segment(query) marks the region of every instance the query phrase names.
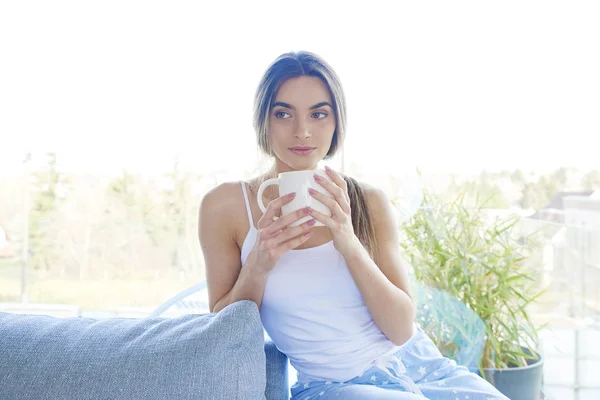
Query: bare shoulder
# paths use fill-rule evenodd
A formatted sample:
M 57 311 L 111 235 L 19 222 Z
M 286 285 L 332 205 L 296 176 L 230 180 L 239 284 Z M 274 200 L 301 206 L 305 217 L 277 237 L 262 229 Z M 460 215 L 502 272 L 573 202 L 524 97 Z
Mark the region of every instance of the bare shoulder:
M 230 292 L 234 285 L 241 269 L 240 250 L 238 237 L 241 224 L 241 218 L 244 212 L 244 202 L 240 182 L 226 182 L 214 187 L 204 195 L 200 205 L 198 225 L 198 234 L 205 265 L 205 271 L 209 297 L 209 305 L 212 312 L 216 304 Z
M 386 192 L 382 189 L 364 182 L 359 182 L 359 185 L 363 192 L 376 230 L 395 230 L 396 218 L 392 203 Z
M 240 227 L 237 224 L 242 216 L 245 216 L 245 206 L 240 182 L 226 182 L 218 185 L 213 188 L 205 194 L 201 201 L 199 213 L 199 223 L 212 230 L 214 225 L 217 225 L 222 232 L 225 231 L 234 239 Z
M 392 205 L 388 195 L 382 189 L 372 185 L 365 182 L 358 182 L 360 187 L 364 194 L 368 205 L 372 212 L 379 212 L 377 213 L 388 211 L 388 208 Z
M 241 191 L 241 186 L 240 182 L 227 182 L 217 185 L 206 193 L 202 200 L 201 205 L 202 208 L 207 209 L 212 212 L 217 212 L 221 210 L 227 210 L 231 207 L 238 204 Z
M 386 200 L 387 196 L 385 192 L 381 189 L 377 187 L 363 181 L 357 182 L 367 198 L 367 201 L 372 200 L 370 199 L 377 201 Z
M 206 193 L 202 199 L 202 203 L 212 208 L 227 208 L 228 203 L 230 205 L 238 200 L 239 195 L 241 190 L 241 186 L 240 182 L 225 182 L 218 185 L 211 189 Z

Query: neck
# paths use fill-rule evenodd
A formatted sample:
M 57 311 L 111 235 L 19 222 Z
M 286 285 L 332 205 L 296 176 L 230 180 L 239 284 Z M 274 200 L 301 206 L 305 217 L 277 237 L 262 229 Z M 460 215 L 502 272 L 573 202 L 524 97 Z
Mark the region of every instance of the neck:
M 296 171 L 301 170 L 313 170 L 317 169 L 318 165 L 315 165 L 308 168 L 296 169 L 291 167 L 278 159 L 275 159 L 275 161 L 267 174 L 269 178 L 272 177 L 276 177 L 279 173 Z

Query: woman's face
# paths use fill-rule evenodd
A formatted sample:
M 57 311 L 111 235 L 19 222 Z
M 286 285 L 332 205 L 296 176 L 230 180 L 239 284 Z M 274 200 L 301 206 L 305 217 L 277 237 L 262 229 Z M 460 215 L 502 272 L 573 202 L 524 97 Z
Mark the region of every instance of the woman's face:
M 326 85 L 322 80 L 316 77 L 301 76 L 289 79 L 282 84 L 277 94 L 269 116 L 269 140 L 276 159 L 278 172 L 313 169 L 326 155 L 330 147 L 336 126 L 336 119 L 330 94 Z

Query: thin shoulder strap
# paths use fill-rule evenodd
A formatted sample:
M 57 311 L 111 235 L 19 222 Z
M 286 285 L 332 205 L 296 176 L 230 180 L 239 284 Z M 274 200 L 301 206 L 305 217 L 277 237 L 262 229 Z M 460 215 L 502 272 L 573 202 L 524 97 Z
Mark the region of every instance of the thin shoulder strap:
M 245 182 L 241 180 L 241 184 L 242 188 L 248 216 L 250 227 L 253 227 L 254 225 L 253 219 L 252 215 L 249 201 Z

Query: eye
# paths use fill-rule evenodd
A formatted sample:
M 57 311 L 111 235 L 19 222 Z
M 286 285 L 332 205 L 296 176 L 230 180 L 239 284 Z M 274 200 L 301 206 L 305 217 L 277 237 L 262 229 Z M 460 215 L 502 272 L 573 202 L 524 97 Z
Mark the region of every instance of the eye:
M 318 119 L 322 119 L 327 117 L 328 115 L 327 113 L 321 112 L 315 112 L 314 114 L 313 112 L 313 117 Z
M 274 114 L 276 118 L 281 119 L 285 119 L 290 117 L 289 113 L 282 111 L 278 111 Z

